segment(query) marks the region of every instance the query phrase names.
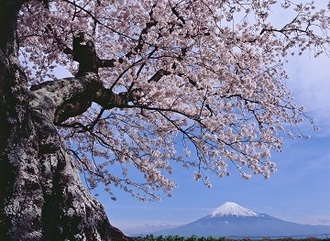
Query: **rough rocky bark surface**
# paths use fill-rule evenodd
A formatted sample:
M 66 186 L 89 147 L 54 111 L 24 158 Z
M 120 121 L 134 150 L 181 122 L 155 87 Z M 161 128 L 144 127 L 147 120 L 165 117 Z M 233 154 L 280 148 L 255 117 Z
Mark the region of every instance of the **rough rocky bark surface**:
M 1 240 L 57 240 L 132 240 L 109 223 L 103 206 L 91 196 L 84 188 L 54 124 L 57 118 L 61 118 L 60 109 L 78 91 L 85 93 L 82 97 L 88 98 L 88 92 L 83 92 L 96 82 L 93 76 L 82 78 L 81 83 L 74 78 L 57 82 L 56 91 L 53 87 L 55 82 L 50 82 L 31 90 L 27 86 L 26 77 L 19 67 L 15 44 L 15 37 L 16 17 L 21 1 L 0 1 L 0 31 L 2 35 L 0 43 L 0 230 Z

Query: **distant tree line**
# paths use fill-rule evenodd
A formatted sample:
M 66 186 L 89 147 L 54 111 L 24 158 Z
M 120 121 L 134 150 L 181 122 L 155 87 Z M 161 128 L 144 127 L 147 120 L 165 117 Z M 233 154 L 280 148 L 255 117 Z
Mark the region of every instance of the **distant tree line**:
M 210 236 L 206 238 L 204 237 L 199 237 L 195 235 L 193 235 L 189 237 L 185 237 L 177 235 L 173 235 L 161 236 L 163 235 L 157 236 L 152 235 L 148 235 L 143 237 L 138 237 L 137 236 L 136 241 L 223 241 L 227 240 L 226 238 L 222 237 L 214 237 Z
M 235 239 L 223 237 L 211 237 L 213 236 L 205 237 L 199 237 L 195 235 L 193 235 L 189 237 L 185 237 L 177 235 L 172 236 L 174 235 L 162 236 L 163 235 L 158 236 L 150 235 L 146 235 L 148 236 L 140 237 L 136 237 L 135 240 L 138 241 L 231 241 L 235 240 L 240 241 L 247 241 L 254 240 L 248 237 L 240 239 Z M 272 239 L 268 237 L 267 237 L 262 238 L 257 240 L 268 241 L 268 240 L 277 241 L 293 241 L 291 240 L 298 241 L 321 241 L 319 240 L 326 241 L 330 241 L 330 238 L 326 238 L 322 239 L 314 237 L 302 238 L 298 239 L 290 237 L 276 239 Z

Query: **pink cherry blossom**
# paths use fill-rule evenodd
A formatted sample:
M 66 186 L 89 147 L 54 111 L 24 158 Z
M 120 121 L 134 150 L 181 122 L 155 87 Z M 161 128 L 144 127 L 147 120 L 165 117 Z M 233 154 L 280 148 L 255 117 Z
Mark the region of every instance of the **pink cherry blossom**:
M 239 1 L 235 0 L 202 0 L 198 1 L 184 0 L 180 1 L 172 0 L 51 0 L 47 8 L 37 0 L 30 0 L 24 4 L 19 14 L 18 31 L 21 63 L 25 68 L 32 86 L 50 79 L 56 79 L 56 71 L 60 66 L 75 75 L 79 69 L 73 55 L 64 50 L 72 47 L 73 37 L 82 31 L 95 45 L 97 55 L 108 66 L 99 69 L 98 77 L 104 87 L 118 95 L 134 90 L 133 96 L 119 105 L 105 107 L 95 103 L 85 113 L 68 119 L 58 125 L 59 131 L 75 161 L 76 168 L 85 175 L 88 186 L 92 189 L 100 185 L 115 199 L 113 188 L 117 187 L 142 200 L 159 198 L 159 189 L 169 195 L 176 185 L 170 179 L 173 163 L 177 162 L 193 170 L 195 180 L 202 180 L 208 188 L 212 186 L 207 177 L 209 171 L 221 177 L 228 175 L 228 165 L 234 165 L 243 178 L 249 179 L 252 174 L 259 174 L 267 178 L 276 171 L 276 165 L 271 160 L 271 151 L 282 151 L 282 134 L 287 133 L 295 137 L 301 134 L 297 125 L 306 119 L 314 124 L 304 108 L 294 104 L 293 99 L 285 84 L 288 78 L 285 68 L 288 54 L 301 54 L 307 50 L 314 56 L 329 53 L 329 6 L 321 9 L 312 2 L 297 4 L 292 1 L 256 0 Z M 271 22 L 270 15 L 278 9 L 286 12 L 292 19 L 281 27 Z

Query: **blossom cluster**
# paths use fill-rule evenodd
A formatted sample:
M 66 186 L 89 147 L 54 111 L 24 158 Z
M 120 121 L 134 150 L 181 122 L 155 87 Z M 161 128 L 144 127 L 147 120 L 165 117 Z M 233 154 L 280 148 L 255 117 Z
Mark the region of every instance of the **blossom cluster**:
M 187 0 L 146 0 L 136 1 L 114 0 L 52 0 L 47 9 L 38 1 L 28 1 L 21 11 L 18 29 L 22 64 L 34 71 L 28 72 L 31 84 L 42 82 L 47 78 L 55 78 L 54 70 L 58 66 L 66 67 L 74 76 L 77 70 L 75 62 L 62 51 L 71 46 L 74 35 L 83 31 L 94 41 L 98 56 L 102 59 L 113 60 L 113 66 L 100 69 L 99 76 L 104 85 L 115 93 L 137 89 L 139 97 L 123 106 L 106 110 L 95 105 L 84 114 L 68 120 L 69 125 L 60 129 L 75 159 L 77 168 L 85 173 L 89 186 L 94 189 L 99 183 L 103 183 L 106 191 L 115 197 L 112 187 L 116 186 L 143 200 L 147 198 L 158 199 L 158 188 L 169 194 L 176 184 L 169 180 L 172 163 L 177 162 L 194 170 L 196 180 L 202 179 L 207 186 L 212 187 L 206 173 L 210 171 L 221 177 L 228 175 L 228 165 L 233 165 L 244 178 L 250 178 L 252 174 L 260 174 L 267 178 L 276 171 L 275 163 L 271 161 L 271 150 L 282 151 L 281 133 L 294 129 L 300 134 L 297 124 L 303 121 L 307 110 L 294 104 L 290 92 L 286 89 L 285 82 L 288 78 L 285 69 L 286 56 L 310 50 L 317 56 L 328 51 L 329 43 L 329 8 L 317 9 L 314 3 L 297 4 L 289 1 L 262 0 L 258 1 L 214 0 L 191 1 Z M 278 26 L 270 21 L 270 14 L 279 8 L 293 18 L 283 26 Z

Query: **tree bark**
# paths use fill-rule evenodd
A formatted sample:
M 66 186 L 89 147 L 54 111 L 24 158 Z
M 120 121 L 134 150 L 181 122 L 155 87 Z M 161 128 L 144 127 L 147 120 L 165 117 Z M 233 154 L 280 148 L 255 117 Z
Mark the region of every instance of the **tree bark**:
M 56 112 L 73 94 L 74 89 L 61 88 L 56 94 L 62 93 L 62 99 L 54 96 L 46 96 L 50 93 L 45 90 L 50 87 L 46 85 L 33 91 L 28 90 L 26 77 L 19 67 L 15 39 L 16 18 L 20 5 L 20 1 L 0 1 L 0 16 L 6 12 L 6 21 L 0 21 L 0 34 L 7 33 L 0 41 L 0 230 L 1 240 L 29 240 L 33 241 L 50 240 L 58 241 L 65 240 L 132 240 L 110 224 L 108 220 L 103 206 L 91 196 L 81 183 L 79 176 L 54 124 L 56 116 L 62 116 Z
M 117 229 L 111 226 L 101 204 L 91 197 L 82 184 L 65 147 L 53 123 L 56 106 L 51 98 L 39 93 L 30 92 L 22 86 L 11 86 L 6 83 L 7 87 L 2 96 L 1 119 L 0 182 L 0 232 L 4 240 L 89 240 L 131 240 L 126 237 Z M 10 66 L 9 61 L 2 61 L 1 67 L 7 73 L 0 73 L 8 83 L 24 83 L 24 77 L 18 67 Z

